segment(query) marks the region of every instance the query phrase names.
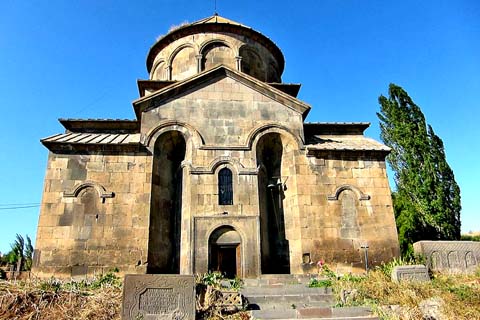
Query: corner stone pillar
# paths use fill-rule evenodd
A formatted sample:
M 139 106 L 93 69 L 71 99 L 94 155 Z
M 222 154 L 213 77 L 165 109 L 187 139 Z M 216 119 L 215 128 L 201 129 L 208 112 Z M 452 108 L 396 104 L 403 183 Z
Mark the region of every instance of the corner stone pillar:
M 194 237 L 192 223 L 190 196 L 191 192 L 190 188 L 191 184 L 189 165 L 184 162 L 182 165 L 183 176 L 182 187 L 182 198 L 181 221 L 180 254 L 180 274 L 185 275 L 189 275 L 193 274 L 193 260 L 194 254 L 193 241 Z

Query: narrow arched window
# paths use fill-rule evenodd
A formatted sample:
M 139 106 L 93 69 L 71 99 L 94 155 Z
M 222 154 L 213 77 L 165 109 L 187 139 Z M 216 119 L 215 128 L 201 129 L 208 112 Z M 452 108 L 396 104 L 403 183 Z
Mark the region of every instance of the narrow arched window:
M 218 187 L 219 205 L 233 205 L 233 197 L 232 176 L 232 172 L 228 168 L 224 168 L 219 171 L 218 176 Z

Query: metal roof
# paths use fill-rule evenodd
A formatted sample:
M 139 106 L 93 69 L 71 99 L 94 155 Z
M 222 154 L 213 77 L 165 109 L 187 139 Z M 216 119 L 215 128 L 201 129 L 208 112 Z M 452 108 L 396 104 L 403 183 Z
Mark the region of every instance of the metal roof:
M 44 144 L 50 144 L 54 143 L 63 144 L 72 144 L 95 145 L 119 145 L 138 144 L 140 141 L 140 133 L 132 134 L 127 134 L 119 133 L 121 134 L 99 133 L 65 133 L 63 134 L 59 134 L 42 139 L 41 142 Z
M 314 135 L 306 145 L 307 149 L 314 150 L 337 150 L 360 151 L 381 151 L 388 152 L 392 149 L 375 140 L 364 136 L 356 135 Z

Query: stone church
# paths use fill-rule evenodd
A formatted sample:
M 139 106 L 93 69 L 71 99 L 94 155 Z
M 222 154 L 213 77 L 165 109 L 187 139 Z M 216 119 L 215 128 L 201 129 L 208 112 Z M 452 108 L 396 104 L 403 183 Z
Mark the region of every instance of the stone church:
M 220 16 L 214 16 L 178 27 L 159 39 L 149 50 L 146 63 L 149 80 L 138 80 L 139 98 L 132 103 L 136 119 L 59 119 L 66 132 L 41 139 L 42 143 L 49 151 L 34 257 L 33 274 L 42 277 L 64 277 L 94 275 L 116 267 L 123 273 L 155 273 L 192 274 L 218 270 L 229 276 L 252 278 L 265 274 L 302 274 L 316 272 L 316 262 L 323 259 L 332 269 L 351 270 L 365 267 L 363 246 L 368 245 L 368 260 L 372 266 L 399 256 L 399 247 L 385 163 L 389 148 L 362 134 L 370 123 L 304 122 L 312 106 L 296 98 L 301 85 L 281 82 L 285 62 L 282 52 L 272 40 L 251 28 Z

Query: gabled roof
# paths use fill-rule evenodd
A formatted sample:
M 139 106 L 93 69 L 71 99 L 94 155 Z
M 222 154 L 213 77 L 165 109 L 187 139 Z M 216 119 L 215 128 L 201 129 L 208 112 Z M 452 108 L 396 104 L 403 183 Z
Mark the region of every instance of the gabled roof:
M 145 96 L 149 92 L 157 91 L 174 83 L 178 80 L 148 80 L 138 79 L 137 82 L 139 93 L 140 98 Z M 267 83 L 270 85 L 294 97 L 297 97 L 301 86 L 301 84 L 291 83 Z
M 223 65 L 213 68 L 202 72 L 184 80 L 174 83 L 147 96 L 139 98 L 133 102 L 134 111 L 139 121 L 141 118 L 142 112 L 161 105 L 164 101 L 189 90 L 195 90 L 199 85 L 217 78 L 229 77 L 256 91 L 261 93 L 275 101 L 302 114 L 304 120 L 311 108 L 309 105 L 294 97 L 272 86 L 246 74 L 232 69 Z

